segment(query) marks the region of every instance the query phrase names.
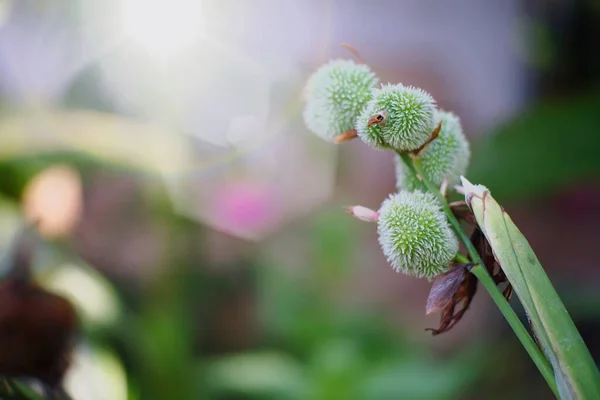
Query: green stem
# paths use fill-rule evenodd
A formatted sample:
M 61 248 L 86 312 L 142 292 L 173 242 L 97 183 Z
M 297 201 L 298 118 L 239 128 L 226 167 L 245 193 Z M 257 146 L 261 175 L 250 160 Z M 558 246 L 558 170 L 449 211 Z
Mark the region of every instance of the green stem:
M 484 265 L 477 251 L 450 208 L 444 196 L 440 193 L 439 189 L 429 181 L 419 159 L 413 159 L 408 155 L 404 153 L 398 152 L 404 163 L 414 174 L 419 176 L 424 187 L 438 199 L 450 223 L 458 236 L 465 246 L 472 262 L 478 264 L 471 269 L 471 273 L 473 273 L 488 292 L 539 370 L 553 392 L 558 398 L 559 396 L 553 371 L 548 361 L 542 353 L 508 302 L 499 290 Z M 464 256 L 461 254 L 456 256 L 458 260 L 465 260 Z
M 462 253 L 458 252 L 455 257 L 455 261 L 464 264 L 469 264 L 471 261 L 465 256 Z
M 481 264 L 472 268 L 470 272 L 474 274 L 486 289 L 500 310 L 536 366 L 557 398 L 559 398 L 559 394 L 555 378 L 554 373 L 548 361 L 542 353 L 508 302 L 499 290 L 487 271 Z

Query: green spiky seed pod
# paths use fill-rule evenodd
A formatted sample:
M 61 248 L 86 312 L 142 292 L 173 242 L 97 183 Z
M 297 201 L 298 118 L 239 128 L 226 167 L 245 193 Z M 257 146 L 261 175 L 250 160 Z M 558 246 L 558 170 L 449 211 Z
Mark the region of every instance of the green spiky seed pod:
M 350 60 L 333 60 L 318 69 L 308 80 L 304 92 L 305 101 L 304 120 L 308 129 L 318 136 L 331 142 L 337 136 L 354 128 L 355 120 L 361 111 L 372 97 L 372 90 L 379 83 L 378 79 L 368 66 L 356 63 Z
M 423 145 L 431 136 L 437 125 L 436 105 L 434 99 L 426 92 L 418 88 L 396 84 L 389 84 L 373 91 L 373 98 L 362 111 L 356 121 L 356 129 L 360 138 L 374 148 L 389 148 L 400 151 L 412 151 Z
M 433 195 L 419 191 L 403 191 L 391 195 L 384 201 L 379 210 L 378 228 L 379 242 L 387 259 L 395 270 L 412 276 L 423 277 L 430 279 L 448 270 L 451 261 L 458 251 L 458 241 L 455 234 L 450 227 L 446 217 Z
M 422 162 L 422 166 L 427 175 L 428 179 L 437 186 L 441 184 L 446 177 L 450 188 L 459 183 L 459 179 L 461 175 L 465 175 L 470 159 L 470 148 L 469 143 L 463 131 L 459 117 L 454 113 L 442 110 L 439 110 L 438 115 L 441 122 L 441 128 L 437 138 L 430 143 L 420 154 Z M 396 155 L 396 167 L 397 183 L 398 189 L 411 190 L 419 189 L 419 184 L 417 179 L 406 167 L 399 156 Z

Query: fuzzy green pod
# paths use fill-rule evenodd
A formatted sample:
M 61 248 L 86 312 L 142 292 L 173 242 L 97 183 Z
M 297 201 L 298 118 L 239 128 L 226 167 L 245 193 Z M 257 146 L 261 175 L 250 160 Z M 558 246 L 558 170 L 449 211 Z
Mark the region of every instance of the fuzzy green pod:
M 322 138 L 329 141 L 333 141 L 335 137 L 354 128 L 354 124 L 358 115 L 372 97 L 372 90 L 379 83 L 378 79 L 368 66 L 356 63 L 350 60 L 333 60 L 319 68 L 308 80 L 304 90 L 305 106 L 303 115 L 305 124 L 310 131 Z
M 448 270 L 451 261 L 458 251 L 458 239 L 450 227 L 446 217 L 433 195 L 419 191 L 403 191 L 390 195 L 382 204 L 379 211 L 378 228 L 379 242 L 386 258 L 395 270 L 412 276 L 423 277 L 430 279 Z
M 356 129 L 359 137 L 371 147 L 383 149 L 389 148 L 399 151 L 411 151 L 419 148 L 430 138 L 438 123 L 435 102 L 431 95 L 419 88 L 397 84 L 388 84 L 373 91 L 373 96 L 356 120 Z
M 460 176 L 465 175 L 470 159 L 470 145 L 463 131 L 459 117 L 454 113 L 442 110 L 438 110 L 438 115 L 441 122 L 441 128 L 437 138 L 430 143 L 420 154 L 423 169 L 426 173 L 428 178 L 433 184 L 437 186 L 441 185 L 444 179 L 448 178 L 448 185 L 451 187 L 459 183 Z M 397 184 L 398 189 L 411 190 L 415 190 L 419 188 L 419 183 L 416 177 L 406 167 L 399 156 L 395 155 Z

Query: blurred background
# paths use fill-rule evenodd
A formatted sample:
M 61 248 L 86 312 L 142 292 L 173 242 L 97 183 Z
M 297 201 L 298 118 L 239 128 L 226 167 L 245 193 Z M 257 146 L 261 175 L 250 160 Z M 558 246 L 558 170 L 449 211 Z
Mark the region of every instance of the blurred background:
M 473 145 L 469 180 L 487 185 L 531 242 L 596 359 L 600 361 L 600 273 L 597 252 L 600 247 L 600 52 L 600 1 L 487 0 L 320 1 L 147 0 L 0 0 L 0 249 L 8 255 L 15 235 L 25 221 L 38 220 L 44 240 L 35 248 L 34 275 L 48 289 L 69 297 L 80 312 L 83 330 L 64 385 L 76 400 L 172 399 L 551 399 L 551 392 L 485 292 L 480 289 L 468 313 L 452 331 L 433 338 L 424 328 L 437 327 L 439 315 L 424 316 L 430 283 L 394 273 L 378 248 L 375 226 L 348 218 L 342 206 L 359 204 L 376 209 L 395 186 L 393 155 L 374 151 L 357 141 L 337 146 L 313 137 L 302 124 L 301 90 L 309 74 L 332 58 L 353 58 L 340 44 L 353 44 L 383 81 L 417 85 L 430 92 L 442 108 L 457 112 Z M 524 320 L 518 300 L 512 302 Z

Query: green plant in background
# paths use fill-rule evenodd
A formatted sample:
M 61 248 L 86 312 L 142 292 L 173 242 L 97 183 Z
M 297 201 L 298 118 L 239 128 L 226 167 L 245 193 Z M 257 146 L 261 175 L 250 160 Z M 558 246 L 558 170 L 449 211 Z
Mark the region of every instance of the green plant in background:
M 372 147 L 396 152 L 399 192 L 386 199 L 378 212 L 358 206 L 348 208 L 349 212 L 362 220 L 377 222 L 380 244 L 388 260 L 397 271 L 434 280 L 426 311 L 442 310 L 440 329 L 431 329 L 435 335 L 447 331 L 459 321 L 471 302 L 478 280 L 485 287 L 555 394 L 562 399 L 600 399 L 600 374 L 580 335 L 526 240 L 504 211 L 483 187 L 475 187 L 463 178 L 463 187 L 456 187 L 466 195 L 466 202 L 448 204 L 447 192 L 467 170 L 470 150 L 457 115 L 437 109 L 434 99 L 421 89 L 395 84 L 387 84 L 372 91 L 372 97 L 357 117 L 353 129 L 356 135 L 338 132 L 337 143 L 357 136 Z M 514 288 L 531 322 L 533 338 L 527 331 L 507 301 Z M 345 111 L 346 102 L 339 102 L 335 109 L 338 115 L 356 114 L 355 103 Z M 328 108 L 316 109 L 317 104 L 308 102 L 306 108 L 322 116 L 328 113 Z M 449 225 L 464 244 L 468 255 L 458 252 L 456 236 L 450 231 Z M 470 237 L 459 221 L 470 223 L 474 228 Z M 329 91 L 333 83 L 324 81 L 322 91 Z M 504 282 L 508 284 L 502 295 L 497 285 Z M 308 81 L 313 91 L 316 80 L 313 75 Z M 318 135 L 312 124 L 306 124 L 310 131 Z M 343 82 L 351 77 L 338 76 Z
M 194 326 L 198 314 L 213 312 L 221 319 L 229 313 L 217 305 L 240 291 L 236 286 L 232 267 L 219 274 L 207 273 L 188 247 L 197 248 L 196 224 L 178 218 L 166 210 L 150 213 L 172 236 L 173 255 L 166 258 L 163 274 L 139 286 L 116 280 L 107 288 L 102 274 L 74 253 L 67 243 L 38 242 L 37 251 L 44 256 L 40 261 L 37 276 L 46 288 L 69 297 L 82 315 L 83 341 L 86 345 L 107 347 L 116 355 L 126 374 L 128 399 L 273 399 L 357 399 L 422 398 L 438 400 L 461 398 L 479 384 L 490 369 L 489 361 L 479 355 L 494 351 L 476 343 L 462 350 L 450 360 L 442 360 L 423 344 L 411 339 L 406 329 L 391 328 L 382 315 L 357 311 L 355 307 L 341 309 L 330 296 L 348 276 L 348 267 L 354 261 L 346 246 L 357 244 L 356 225 L 335 208 L 317 216 L 307 232 L 300 235 L 311 239 L 305 255 L 310 254 L 311 273 L 316 279 L 298 279 L 289 268 L 252 259 L 236 260 L 237 268 L 254 271 L 244 284 L 252 288 L 260 318 L 260 342 L 248 348 L 219 352 L 199 346 L 198 338 L 210 335 L 211 321 L 200 317 L 200 328 Z M 8 193 L 18 195 L 24 184 L 39 169 L 66 158 L 57 155 L 43 162 L 33 157 L 11 161 L 5 172 L 24 171 L 22 181 L 4 181 Z M 0 399 L 46 400 L 29 381 L 0 378 Z M 103 375 L 101 394 L 109 397 L 114 382 Z M 77 376 L 77 381 L 88 391 L 95 391 L 89 376 Z M 90 174 L 102 165 L 85 163 L 78 168 Z M 108 374 L 110 368 L 95 357 L 90 361 Z M 221 270 L 216 265 L 205 269 L 211 271 Z M 73 394 L 73 400 L 86 399 Z M 144 201 L 157 201 L 156 196 Z
M 489 371 L 489 361 L 479 355 L 490 350 L 476 343 L 464 349 L 460 349 L 452 359 L 439 359 L 427 346 L 411 338 L 407 329 L 392 327 L 381 316 L 368 310 L 360 311 L 353 307 L 341 307 L 331 301 L 331 295 L 347 275 L 352 256 L 346 248 L 357 240 L 355 227 L 338 210 L 332 209 L 320 213 L 305 233 L 312 243 L 304 251 L 311 275 L 318 275 L 317 279 L 308 279 L 305 268 L 301 276 L 276 264 L 262 263 L 255 268 L 258 286 L 258 299 L 264 333 L 261 347 L 242 352 L 216 357 L 208 362 L 206 379 L 210 388 L 211 398 L 328 400 L 333 399 L 363 400 L 410 399 L 446 400 L 465 397 L 473 386 Z

